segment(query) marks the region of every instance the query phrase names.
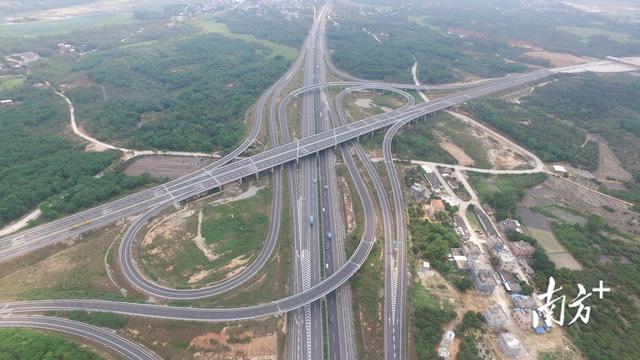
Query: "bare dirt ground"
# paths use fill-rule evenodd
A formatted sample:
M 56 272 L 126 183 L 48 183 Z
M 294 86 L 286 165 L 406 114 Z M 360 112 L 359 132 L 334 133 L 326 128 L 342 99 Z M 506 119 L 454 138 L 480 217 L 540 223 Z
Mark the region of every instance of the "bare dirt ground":
M 277 359 L 277 337 L 275 333 L 261 336 L 257 336 L 253 331 L 249 330 L 236 334 L 230 334 L 226 326 L 221 332 L 210 332 L 194 338 L 190 343 L 190 347 L 195 351 L 194 356 L 195 359 L 236 359 L 273 360 Z
M 530 51 L 525 53 L 524 55 L 527 56 L 544 59 L 549 61 L 553 67 L 561 67 L 579 64 L 587 62 L 593 59 L 585 57 L 579 57 L 571 54 L 565 53 L 560 53 L 541 50 L 536 51 Z
M 622 167 L 619 160 L 609 147 L 607 141 L 602 136 L 596 135 L 590 135 L 589 138 L 598 143 L 599 149 L 599 162 L 598 167 L 594 174 L 599 181 L 606 181 L 609 179 L 615 179 L 626 182 L 632 180 L 632 175 Z
M 447 113 L 466 124 L 465 132 L 481 141 L 483 147 L 487 153 L 488 159 L 496 169 L 513 169 L 528 166 L 527 157 L 515 147 L 511 141 L 501 136 L 497 136 L 476 124 L 475 120 L 470 118 L 465 114 L 451 111 Z
M 461 148 L 452 142 L 444 136 L 439 137 L 438 145 L 453 156 L 457 161 L 459 166 L 473 166 L 475 163 L 473 159 Z
M 213 360 L 247 359 L 256 360 L 269 360 L 276 359 L 284 338 L 282 331 L 283 317 L 241 322 L 232 322 L 225 324 L 213 324 L 190 322 L 180 322 L 131 317 L 126 328 L 118 331 L 122 334 L 149 347 L 164 359 L 190 359 Z
M 124 171 L 127 175 L 136 176 L 144 173 L 148 173 L 153 176 L 174 179 L 187 174 L 212 163 L 215 159 L 209 158 L 160 155 L 152 155 L 135 158 L 130 163 L 125 167 Z

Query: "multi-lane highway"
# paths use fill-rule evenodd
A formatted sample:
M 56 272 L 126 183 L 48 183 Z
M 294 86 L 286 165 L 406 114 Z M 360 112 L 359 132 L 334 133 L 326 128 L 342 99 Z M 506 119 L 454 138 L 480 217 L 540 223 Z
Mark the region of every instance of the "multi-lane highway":
M 6 303 L 4 309 L 19 316 L 11 318 L 17 324 L 47 326 L 80 334 L 85 330 L 97 337 L 101 331 L 72 323 L 59 323 L 65 319 L 31 320 L 19 314 L 57 310 L 74 310 L 78 309 L 182 320 L 221 321 L 249 319 L 290 312 L 288 352 L 290 358 L 323 359 L 323 319 L 321 299 L 325 296 L 329 359 L 351 359 L 356 357 L 350 292 L 346 282 L 365 261 L 375 240 L 374 202 L 346 144 L 352 140 L 382 128 L 391 127 L 385 138 L 383 149 L 390 178 L 396 216 L 394 232 L 391 207 L 382 181 L 361 147 L 355 141 L 352 147 L 370 177 L 380 203 L 385 239 L 385 358 L 404 359 L 406 261 L 404 256 L 406 236 L 402 191 L 391 158 L 390 144 L 394 134 L 406 122 L 466 101 L 536 81 L 552 74 L 546 70 L 494 79 L 463 86 L 461 91 L 415 107 L 411 95 L 399 91 L 408 101 L 402 108 L 355 122 L 348 122 L 342 101 L 346 90 L 337 97 L 335 110 L 331 107 L 325 90 L 330 87 L 356 87 L 347 91 L 370 88 L 396 91 L 396 87 L 417 88 L 410 86 L 350 81 L 326 84 L 325 65 L 326 53 L 323 40 L 324 24 L 330 5 L 321 9 L 297 60 L 288 72 L 260 97 L 258 102 L 254 127 L 243 144 L 215 164 L 165 184 L 71 216 L 0 239 L 0 262 L 87 231 L 104 226 L 131 215 L 142 213 L 125 235 L 119 253 L 126 280 L 139 290 L 153 296 L 174 299 L 192 299 L 210 296 L 235 288 L 254 276 L 271 256 L 278 237 L 282 198 L 280 165 L 286 164 L 294 233 L 294 259 L 292 270 L 292 294 L 284 299 L 244 308 L 202 309 L 92 300 L 49 300 Z M 130 251 L 136 233 L 153 217 L 168 206 L 203 192 L 272 168 L 274 187 L 271 225 L 262 250 L 250 266 L 237 276 L 205 288 L 184 290 L 166 288 L 145 279 L 135 266 Z M 350 259 L 344 259 L 344 236 L 334 173 L 335 156 L 330 150 L 338 146 L 365 209 L 364 232 L 360 243 Z M 252 145 L 260 132 L 270 98 L 269 123 L 272 148 L 262 153 L 229 163 Z M 287 104 L 295 95 L 302 98 L 301 139 L 291 140 L 286 117 Z M 305 87 L 293 92 L 283 99 L 276 114 L 279 98 L 293 75 L 304 65 Z M 116 339 L 91 338 L 101 343 L 121 341 Z M 300 175 L 296 174 L 295 161 L 300 159 Z M 142 354 L 141 347 L 127 349 Z M 317 133 L 317 124 L 326 130 Z M 441 89 L 462 88 L 457 85 Z M 2 319 L 0 325 L 9 323 Z
M 532 82 L 548 76 L 551 72 L 544 70 L 522 75 L 512 75 L 486 83 L 478 87 L 460 92 L 409 108 L 390 112 L 358 121 L 275 147 L 260 154 L 213 169 L 199 172 L 179 184 L 173 183 L 165 187 L 167 192 L 173 194 L 164 196 L 166 202 L 166 197 L 185 198 L 203 191 L 256 173 L 312 154 L 396 123 L 406 121 L 476 98 Z M 326 290 L 330 279 L 335 280 L 335 275 L 349 273 L 349 268 L 360 266 L 364 253 L 355 252 L 354 259 L 349 261 L 337 272 L 318 286 Z M 2 253 L 6 256 L 25 251 L 24 244 L 18 246 L 10 244 L 14 236 L 2 239 Z M 46 225 L 32 229 L 36 235 L 45 238 L 35 243 L 35 247 L 42 246 L 42 242 L 49 243 L 54 242 L 44 235 Z M 152 189 L 133 196 L 140 201 L 145 201 L 145 195 L 153 194 L 157 189 Z M 60 236 L 58 231 L 52 229 L 54 239 Z M 270 312 L 257 311 L 256 315 L 261 316 Z M 96 213 L 100 212 L 99 208 L 84 212 Z M 71 221 L 70 217 L 58 221 Z M 290 305 L 291 297 L 285 303 Z M 130 203 L 131 199 L 127 198 L 126 203 Z M 214 312 L 226 310 L 209 310 Z M 278 313 L 277 309 L 270 313 Z M 294 296 L 293 299 L 302 299 Z M 345 282 L 346 278 L 339 282 Z M 113 207 L 112 202 L 109 207 Z
M 379 115 L 348 124 L 275 147 L 259 154 L 218 167 L 210 166 L 197 171 L 189 175 L 162 185 L 124 198 L 20 233 L 2 237 L 0 241 L 0 262 L 33 250 L 84 232 L 110 224 L 118 220 L 163 204 L 170 204 L 251 175 L 318 152 L 406 119 L 411 119 L 480 97 L 539 80 L 554 73 L 547 70 L 539 70 L 528 74 L 512 75 L 486 82 L 479 86 L 452 94 L 408 109 L 395 111 Z
M 333 4 L 329 0 L 319 11 L 296 60 L 289 70 L 258 99 L 253 127 L 243 143 L 219 161 L 184 177 L 94 208 L 15 234 L 0 238 L 0 263 L 72 236 L 105 226 L 132 215 L 141 214 L 127 231 L 120 246 L 119 257 L 124 279 L 140 292 L 157 298 L 174 299 L 194 299 L 212 296 L 238 287 L 255 276 L 272 256 L 279 235 L 283 193 L 283 164 L 285 168 L 293 226 L 293 255 L 289 296 L 267 303 L 238 308 L 210 309 L 95 300 L 68 299 L 12 302 L 0 305 L 0 327 L 27 327 L 64 332 L 96 341 L 130 359 L 158 359 L 153 352 L 108 330 L 66 319 L 25 315 L 50 311 L 83 310 L 180 320 L 209 321 L 231 321 L 257 318 L 288 313 L 287 357 L 291 359 L 357 359 L 349 280 L 366 260 L 376 240 L 376 203 L 353 157 L 357 156 L 375 191 L 382 220 L 385 246 L 384 333 L 385 359 L 407 359 L 405 314 L 407 277 L 405 208 L 402 186 L 392 159 L 391 146 L 394 135 L 408 122 L 461 103 L 531 83 L 555 74 L 558 70 L 543 70 L 462 84 L 432 86 L 378 83 L 355 78 L 336 69 L 330 61 L 325 43 L 325 24 Z M 136 234 L 156 215 L 177 202 L 266 170 L 273 170 L 273 194 L 270 225 L 263 247 L 251 264 L 236 276 L 206 287 L 194 289 L 173 289 L 159 285 L 144 277 L 136 267 L 131 251 Z M 336 160 L 335 148 L 339 151 L 354 184 L 364 211 L 363 233 L 359 245 L 347 260 L 341 204 L 335 170 Z M 392 91 L 405 98 L 406 104 L 399 109 L 350 123 L 345 111 L 344 97 L 349 93 L 368 89 Z M 393 199 L 392 208 L 382 179 L 357 140 L 361 136 L 388 127 L 383 143 L 384 159 Z M 270 149 L 254 156 L 234 160 L 255 142 L 263 127 L 264 118 L 269 118 Z M 295 98 L 301 99 L 300 139 L 292 139 L 287 118 L 288 105 Z M 458 92 L 416 106 L 414 97 L 400 89 Z M 283 97 L 285 89 L 302 68 L 304 85 Z M 327 82 L 326 67 L 348 81 Z M 329 88 L 344 89 L 336 96 L 334 106 L 327 92 Z M 542 163 L 538 162 L 532 172 L 541 170 Z

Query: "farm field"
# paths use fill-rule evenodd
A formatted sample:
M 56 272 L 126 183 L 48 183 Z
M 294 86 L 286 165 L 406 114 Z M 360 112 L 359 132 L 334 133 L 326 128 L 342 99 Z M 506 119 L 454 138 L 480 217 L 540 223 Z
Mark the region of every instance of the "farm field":
M 537 228 L 525 226 L 525 232 L 529 235 L 536 239 L 538 243 L 542 246 L 549 257 L 556 265 L 559 269 L 563 267 L 572 270 L 581 270 L 582 266 L 575 259 L 568 250 L 563 247 L 550 230 L 539 229 Z

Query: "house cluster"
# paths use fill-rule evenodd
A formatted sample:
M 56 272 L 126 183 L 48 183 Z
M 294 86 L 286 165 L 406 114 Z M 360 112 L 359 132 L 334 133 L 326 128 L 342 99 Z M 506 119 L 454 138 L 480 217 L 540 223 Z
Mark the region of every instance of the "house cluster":
M 486 294 L 492 294 L 497 284 L 494 274 L 494 270 L 486 253 L 483 253 L 479 246 L 471 241 L 462 239 L 460 248 L 451 248 L 450 260 L 454 262 L 457 268 L 461 270 L 469 271 L 473 280 L 474 285 L 479 292 Z
M 19 68 L 23 66 L 36 61 L 40 59 L 40 57 L 37 53 L 33 52 L 23 52 L 21 53 L 13 53 L 9 55 L 5 56 L 5 61 L 10 64 L 11 67 L 15 68 Z
M 483 316 L 488 327 L 492 330 L 500 333 L 498 339 L 498 347 L 507 357 L 517 357 L 521 354 L 522 346 L 518 338 L 512 333 L 505 330 L 505 326 L 508 320 L 508 315 L 498 303 L 484 310 Z M 515 325 L 523 330 L 532 329 L 533 318 L 538 316 L 535 303 L 531 297 L 514 293 L 511 297 L 512 306 L 511 311 L 511 317 Z M 536 333 L 540 334 L 548 332 L 552 330 L 540 320 L 540 325 L 534 329 Z
M 451 189 L 454 191 L 458 190 L 460 187 L 460 181 L 458 180 L 454 169 L 449 167 L 445 167 L 439 166 L 438 170 Z
M 74 53 L 77 51 L 75 47 L 75 46 L 61 42 L 57 44 L 58 50 L 61 54 L 68 53 Z

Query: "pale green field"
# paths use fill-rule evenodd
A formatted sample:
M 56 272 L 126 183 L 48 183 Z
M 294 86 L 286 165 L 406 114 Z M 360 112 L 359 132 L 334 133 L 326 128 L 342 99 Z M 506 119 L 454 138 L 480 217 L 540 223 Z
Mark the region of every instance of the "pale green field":
M 573 34 L 581 38 L 582 43 L 587 43 L 592 36 L 601 35 L 609 37 L 611 40 L 622 43 L 627 43 L 632 41 L 632 36 L 629 34 L 611 31 L 593 27 L 564 26 L 562 26 L 555 28 L 558 30 Z
M 444 33 L 439 27 L 429 24 L 427 20 L 427 16 L 407 16 L 410 21 L 415 23 L 420 26 L 429 28 L 430 29 L 434 31 L 443 35 L 445 35 Z
M 247 34 L 240 34 L 231 32 L 227 25 L 216 21 L 209 16 L 200 16 L 195 19 L 195 25 L 199 26 L 203 33 L 217 33 L 230 38 L 241 40 L 248 42 L 256 42 L 272 50 L 274 54 L 278 54 L 291 59 L 295 59 L 297 56 L 297 49 L 267 40 L 256 38 L 255 36 Z
M 132 12 L 119 12 L 117 13 L 103 13 L 57 20 L 50 20 L 35 22 L 28 22 L 12 24 L 6 23 L 0 25 L 0 36 L 34 36 L 50 34 L 63 33 L 105 25 L 130 21 L 134 18 Z
M 22 85 L 24 83 L 24 79 L 26 79 L 22 76 L 11 76 L 4 78 L 0 78 L 0 92 L 4 91 L 8 91 L 18 87 Z
M 564 267 L 571 270 L 580 270 L 583 268 L 580 264 L 564 246 L 557 240 L 552 232 L 548 230 L 539 229 L 525 226 L 525 233 L 534 238 L 542 246 L 552 262 L 554 262 L 558 268 Z

